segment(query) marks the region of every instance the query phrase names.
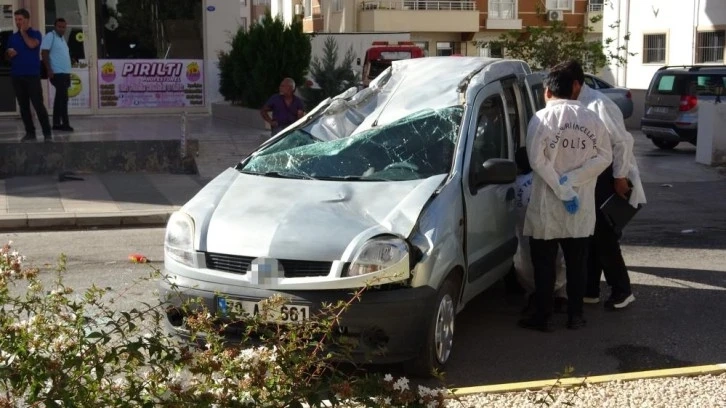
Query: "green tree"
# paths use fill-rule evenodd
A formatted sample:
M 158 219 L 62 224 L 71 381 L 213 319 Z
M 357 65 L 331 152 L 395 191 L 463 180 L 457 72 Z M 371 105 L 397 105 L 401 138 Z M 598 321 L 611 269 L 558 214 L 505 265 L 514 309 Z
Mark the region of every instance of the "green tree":
M 241 27 L 233 37 L 231 52 L 220 56 L 220 69 L 221 73 L 220 92 L 227 100 L 252 108 L 259 109 L 270 96 L 278 91 L 279 84 L 283 78 L 290 77 L 299 85 L 304 83 L 310 62 L 311 54 L 310 38 L 302 30 L 302 22 L 298 17 L 288 26 L 278 17 L 273 18 L 269 9 L 261 23 L 254 22 L 247 32 Z
M 329 36 L 325 39 L 322 58 L 314 57 L 311 64 L 310 72 L 313 79 L 320 88 L 319 89 L 307 88 L 303 88 L 303 94 L 309 107 L 315 106 L 328 97 L 333 97 L 341 93 L 350 87 L 355 85 L 356 79 L 356 75 L 353 69 L 353 65 L 355 58 L 355 53 L 352 46 L 349 47 L 340 65 L 337 64 L 338 60 L 338 45 L 334 37 Z
M 528 26 L 523 30 L 513 30 L 500 35 L 498 40 L 486 42 L 476 42 L 479 47 L 498 46 L 505 50 L 505 55 L 509 58 L 525 60 L 533 70 L 545 70 L 567 59 L 575 59 L 580 61 L 587 72 L 595 72 L 612 62 L 622 66 L 627 60 L 627 55 L 635 55 L 634 53 L 626 54 L 626 46 L 621 46 L 615 49 L 611 49 L 612 39 L 598 40 L 588 40 L 586 34 L 593 30 L 591 26 L 579 26 L 574 29 L 568 29 L 565 23 L 561 21 L 551 21 L 545 26 Z M 596 23 L 602 19 L 601 15 L 590 18 L 592 23 Z M 541 18 L 545 16 L 540 13 Z

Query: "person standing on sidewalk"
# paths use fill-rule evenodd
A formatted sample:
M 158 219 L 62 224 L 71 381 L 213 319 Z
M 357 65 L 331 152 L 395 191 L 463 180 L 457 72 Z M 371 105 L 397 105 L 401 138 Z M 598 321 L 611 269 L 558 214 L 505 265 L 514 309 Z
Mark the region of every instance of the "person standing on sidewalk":
M 26 134 L 20 141 L 32 141 L 36 140 L 35 128 L 30 109 L 31 102 L 35 110 L 42 129 L 45 141 L 52 141 L 51 127 L 47 111 L 44 105 L 40 74 L 41 67 L 39 46 L 42 40 L 42 33 L 30 27 L 30 13 L 25 9 L 20 8 L 14 12 L 14 21 L 18 31 L 11 35 L 5 55 L 11 60 L 11 79 L 20 110 Z
M 53 130 L 74 131 L 69 123 L 68 106 L 68 90 L 71 84 L 71 69 L 72 67 L 69 48 L 64 38 L 67 24 L 64 18 L 58 18 L 55 22 L 53 31 L 49 32 L 44 38 L 41 44 L 41 53 L 48 75 L 49 82 L 56 88 L 53 109 Z
M 634 140 L 631 134 L 626 130 L 621 110 L 610 98 L 586 85 L 583 68 L 577 61 L 571 60 L 558 65 L 554 69 L 564 69 L 571 72 L 575 80 L 573 87 L 573 96 L 591 111 L 595 112 L 604 123 L 609 134 L 613 155 L 612 164 L 599 176 L 595 191 L 597 213 L 595 231 L 591 244 L 588 266 L 588 280 L 584 302 L 594 304 L 600 302 L 600 280 L 603 273 L 611 289 L 611 295 L 604 305 L 607 309 L 623 309 L 635 301 L 628 272 L 621 250 L 619 241 L 623 232 L 614 230 L 600 210 L 603 203 L 613 194 L 617 194 L 628 201 L 635 208 L 646 203 L 644 191 L 633 151 Z
M 271 96 L 262 108 L 260 113 L 264 121 L 271 125 L 271 136 L 274 136 L 282 130 L 304 116 L 304 104 L 302 100 L 294 94 L 296 86 L 293 78 L 286 78 L 279 84 L 279 93 Z M 272 111 L 273 117 L 268 114 Z
M 526 147 L 531 167 L 534 172 L 531 199 L 526 213 L 523 235 L 530 237 L 531 257 L 534 265 L 536 310 L 534 315 L 519 321 L 521 327 L 542 331 L 551 331 L 550 321 L 553 307 L 553 294 L 556 276 L 556 260 L 559 245 L 563 252 L 566 262 L 568 329 L 577 329 L 585 325 L 583 310 L 583 299 L 585 292 L 589 238 L 595 230 L 595 200 L 594 193 L 597 177 L 611 162 L 612 154 L 606 128 L 597 115 L 572 98 L 574 78 L 570 72 L 565 70 L 552 70 L 545 81 L 545 93 L 546 107 L 535 114 L 528 125 Z

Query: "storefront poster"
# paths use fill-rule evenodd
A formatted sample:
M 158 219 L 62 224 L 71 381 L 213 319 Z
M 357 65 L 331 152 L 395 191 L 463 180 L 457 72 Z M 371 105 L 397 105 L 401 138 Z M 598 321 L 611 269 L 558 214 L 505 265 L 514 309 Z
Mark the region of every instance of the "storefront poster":
M 99 104 L 100 108 L 160 108 L 183 107 L 198 107 L 204 105 L 203 70 L 203 60 L 183 60 L 98 60 Z
M 73 112 L 74 109 L 88 109 L 91 107 L 90 98 L 90 80 L 89 69 L 87 68 L 73 68 L 71 72 L 71 83 L 68 92 L 69 100 L 68 104 L 69 112 Z M 48 106 L 52 108 L 55 95 L 55 88 L 48 80 Z

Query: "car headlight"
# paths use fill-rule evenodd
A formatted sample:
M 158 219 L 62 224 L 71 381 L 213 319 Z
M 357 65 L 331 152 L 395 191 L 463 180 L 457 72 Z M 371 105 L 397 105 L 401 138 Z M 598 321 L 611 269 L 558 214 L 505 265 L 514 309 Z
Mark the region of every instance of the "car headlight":
M 194 224 L 192 218 L 186 214 L 180 212 L 176 212 L 171 215 L 167 225 L 165 237 L 165 251 L 168 256 L 177 262 L 187 265 L 193 266 L 194 262 L 194 251 L 193 247 L 194 233 Z
M 387 268 L 401 261 L 409 252 L 407 243 L 403 240 L 398 238 L 375 238 L 365 243 L 358 251 L 354 257 L 347 273 L 349 277 L 359 276 L 376 272 Z

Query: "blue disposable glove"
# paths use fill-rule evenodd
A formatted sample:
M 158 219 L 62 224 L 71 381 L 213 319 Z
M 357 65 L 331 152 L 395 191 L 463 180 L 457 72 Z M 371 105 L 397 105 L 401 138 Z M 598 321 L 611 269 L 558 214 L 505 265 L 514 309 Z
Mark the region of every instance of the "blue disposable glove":
M 562 176 L 559 180 L 559 184 L 562 185 L 566 183 L 568 179 L 569 178 L 565 175 L 566 176 Z
M 566 209 L 569 214 L 575 214 L 579 209 L 579 199 L 576 195 L 573 199 L 565 201 L 563 199 L 563 203 Z

